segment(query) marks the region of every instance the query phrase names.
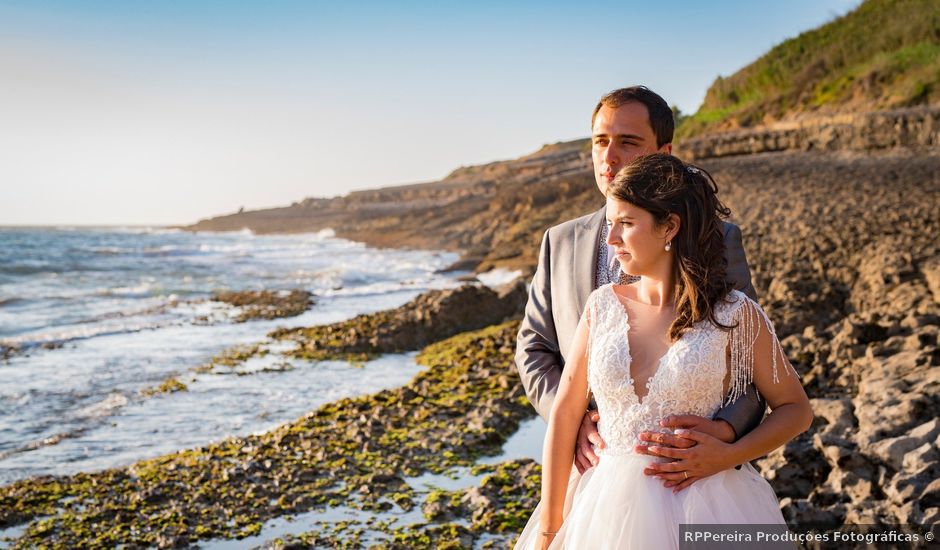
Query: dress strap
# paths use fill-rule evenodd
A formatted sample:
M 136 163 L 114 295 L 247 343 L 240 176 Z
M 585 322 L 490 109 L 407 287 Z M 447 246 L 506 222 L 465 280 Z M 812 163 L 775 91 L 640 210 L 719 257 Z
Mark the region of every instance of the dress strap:
M 596 289 L 589 296 L 585 306 L 584 314 L 587 320 L 588 326 L 588 334 L 585 354 L 587 387 L 587 399 L 590 403 L 592 391 L 590 384 L 591 354 L 593 338 L 595 338 L 597 322 L 598 317 L 596 304 L 598 299 L 597 296 L 600 291 Z
M 761 307 L 754 301 L 742 294 L 736 292 L 737 302 L 732 306 L 734 309 L 730 316 L 730 324 L 732 328 L 729 335 L 730 355 L 731 385 L 726 404 L 732 403 L 745 393 L 747 388 L 753 381 L 755 362 L 769 354 L 774 384 L 779 382 L 778 364 L 782 363 L 784 369 L 788 376 L 797 374 L 787 360 L 775 332 L 773 325 Z
M 584 315 L 587 320 L 589 330 L 585 355 L 586 353 L 587 397 L 590 402 L 592 391 L 590 385 L 591 359 L 592 355 L 593 342 L 601 333 L 597 328 L 603 321 L 606 317 L 610 304 L 600 304 L 614 295 L 610 283 L 594 290 L 589 296 L 585 306 Z

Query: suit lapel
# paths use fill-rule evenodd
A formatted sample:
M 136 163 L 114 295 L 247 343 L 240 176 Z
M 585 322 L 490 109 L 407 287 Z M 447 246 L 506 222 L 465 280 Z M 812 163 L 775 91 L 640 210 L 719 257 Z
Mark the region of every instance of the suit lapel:
M 594 288 L 596 266 L 598 258 L 598 241 L 601 225 L 604 221 L 606 208 L 603 208 L 576 226 L 575 234 L 574 273 L 575 302 L 577 306 L 578 316 L 582 314 L 588 297 Z

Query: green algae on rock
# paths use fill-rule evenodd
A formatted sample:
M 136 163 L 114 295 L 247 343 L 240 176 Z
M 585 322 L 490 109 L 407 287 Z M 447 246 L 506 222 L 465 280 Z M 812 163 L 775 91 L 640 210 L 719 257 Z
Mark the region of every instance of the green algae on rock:
M 368 549 L 396 549 L 401 548 L 429 550 L 443 548 L 505 548 L 513 542 L 534 510 L 540 495 L 541 467 L 531 459 L 518 459 L 491 465 L 473 466 L 473 473 L 489 472 L 477 486 L 453 491 L 431 490 L 426 496 L 422 508 L 427 521 L 394 527 L 390 523 L 356 520 L 351 523 L 358 528 L 351 529 L 345 524 L 340 528 L 327 529 L 318 523 L 317 529 L 277 539 L 267 544 L 263 548 L 290 549 L 333 547 L 338 548 L 364 548 L 363 529 L 369 532 Z
M 464 515 L 466 511 L 462 505 L 461 498 L 465 492 L 460 490 L 456 491 L 445 491 L 437 489 L 431 491 L 427 496 L 422 507 L 422 511 L 425 518 L 430 521 L 450 520 L 460 515 Z
M 534 415 L 517 381 L 512 359 L 518 322 L 509 322 L 435 343 L 420 354 L 417 361 L 428 366 L 405 387 L 327 404 L 301 418 L 265 434 L 229 439 L 203 447 L 138 462 L 128 467 L 70 476 L 30 478 L 0 488 L 0 528 L 30 522 L 15 547 L 72 547 L 84 545 L 181 546 L 212 538 L 240 538 L 258 534 L 263 521 L 337 504 L 371 511 L 414 504 L 415 492 L 402 478 L 472 464 L 476 457 L 496 453 L 522 420 Z
M 188 386 L 175 377 L 171 376 L 163 380 L 159 385 L 141 390 L 142 395 L 149 397 L 159 394 L 170 393 L 181 391 L 188 391 Z
M 500 463 L 493 468 L 491 473 L 483 478 L 479 486 L 467 490 L 462 498 L 462 503 L 472 514 L 472 526 L 475 531 L 517 534 L 521 532 L 540 499 L 541 481 L 541 466 L 532 459 L 518 459 Z
M 378 546 L 382 548 L 397 548 L 424 549 L 459 550 L 472 547 L 475 536 L 467 527 L 454 523 L 447 524 L 424 524 L 399 528 L 393 531 L 393 540 Z
M 226 367 L 233 369 L 237 367 L 246 361 L 254 357 L 262 357 L 268 354 L 269 350 L 260 343 L 234 346 L 223 351 L 212 358 L 208 363 L 192 369 L 194 372 L 201 373 L 213 372 L 217 366 Z

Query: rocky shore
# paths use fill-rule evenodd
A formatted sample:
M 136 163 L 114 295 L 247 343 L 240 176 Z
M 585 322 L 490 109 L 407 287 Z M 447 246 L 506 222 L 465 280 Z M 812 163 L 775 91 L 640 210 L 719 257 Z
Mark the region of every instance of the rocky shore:
M 135 463 L 128 467 L 72 476 L 32 478 L 0 488 L 0 527 L 28 523 L 14 547 L 142 546 L 179 547 L 218 537 L 239 538 L 258 534 L 265 520 L 340 504 L 365 511 L 424 506 L 424 497 L 404 480 L 419 474 L 472 466 L 476 457 L 495 453 L 523 419 L 535 415 L 518 386 L 511 360 L 518 323 L 509 322 L 435 343 L 422 351 L 418 362 L 429 367 L 405 387 L 332 403 L 264 435 L 230 439 L 219 443 Z M 488 531 L 511 536 L 519 526 L 520 510 L 507 515 L 491 506 L 468 527 L 447 524 L 373 527 L 387 535 L 379 547 L 439 548 L 446 544 L 461 545 Z
M 417 361 L 428 368 L 406 387 L 333 403 L 262 436 L 233 439 L 99 473 L 29 479 L 0 488 L 0 527 L 27 525 L 14 547 L 49 545 L 55 547 L 131 545 L 136 546 L 181 547 L 201 540 L 258 535 L 264 521 L 339 505 L 369 512 L 432 508 L 438 494 L 410 486 L 407 479 L 429 471 L 437 473 L 474 466 L 474 457 L 496 454 L 521 421 L 534 415 L 517 382 L 512 360 L 517 322 L 504 319 L 518 317 L 525 302 L 525 286 L 520 281 L 497 292 L 476 283 L 450 290 L 431 290 L 402 307 L 327 326 L 274 331 L 269 337 L 297 342 L 297 347 L 286 346 L 283 353 L 306 358 L 359 360 L 361 356 L 422 349 Z M 272 541 L 273 547 L 355 546 L 363 531 L 371 532 L 381 548 L 418 548 L 461 547 L 488 532 L 491 544 L 511 538 L 527 515 L 526 508 L 511 504 L 508 511 L 484 494 L 474 494 L 457 512 L 467 517 L 460 525 L 453 523 L 458 515 L 448 514 L 447 520 L 411 525 L 371 522 L 299 535 L 290 541 Z M 201 368 L 234 368 L 250 357 L 270 353 L 264 343 L 229 350 Z M 510 484 L 512 464 L 477 468 L 474 475 L 486 473 L 481 490 L 492 492 L 492 483 Z M 169 379 L 149 392 L 161 393 L 187 390 L 177 379 Z M 520 481 L 528 484 L 530 496 L 538 487 L 530 464 Z M 515 493 L 505 490 L 501 499 L 515 501 Z M 440 514 L 428 513 L 428 521 L 441 519 Z
M 936 523 L 940 521 L 938 435 L 937 417 L 940 412 L 940 293 L 938 288 L 940 247 L 936 238 L 940 225 L 940 160 L 936 152 L 885 155 L 768 154 L 703 161 L 715 177 L 741 228 L 759 296 L 775 323 L 777 331 L 813 402 L 818 420 L 809 432 L 758 463 L 776 490 L 788 521 L 847 523 Z

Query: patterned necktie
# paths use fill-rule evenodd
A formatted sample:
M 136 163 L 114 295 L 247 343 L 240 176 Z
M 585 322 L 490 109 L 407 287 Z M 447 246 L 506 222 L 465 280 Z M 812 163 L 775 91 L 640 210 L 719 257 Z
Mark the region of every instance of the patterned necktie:
M 610 266 L 609 248 L 606 242 L 608 234 L 608 228 L 605 223 L 601 229 L 598 245 L 598 262 L 595 268 L 596 277 L 595 278 L 595 289 L 611 282 L 617 282 L 620 277 L 620 269 L 619 264 L 615 263 L 614 266 Z
M 620 264 L 616 261 L 610 263 L 609 248 L 607 244 L 608 228 L 605 222 L 601 229 L 598 247 L 598 263 L 595 267 L 595 289 L 612 282 L 620 284 L 631 284 L 639 280 L 639 277 L 624 274 L 621 270 Z

